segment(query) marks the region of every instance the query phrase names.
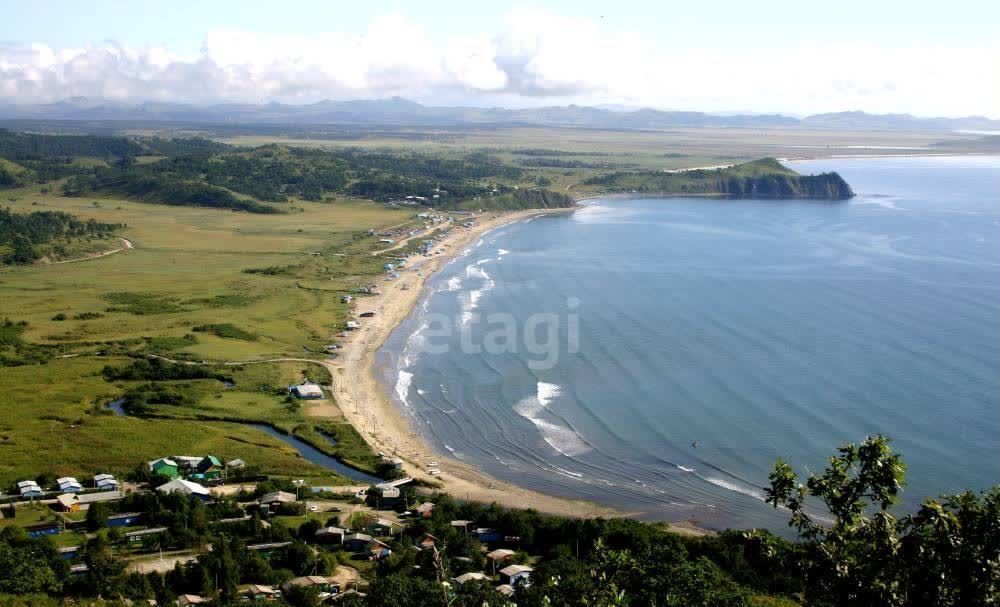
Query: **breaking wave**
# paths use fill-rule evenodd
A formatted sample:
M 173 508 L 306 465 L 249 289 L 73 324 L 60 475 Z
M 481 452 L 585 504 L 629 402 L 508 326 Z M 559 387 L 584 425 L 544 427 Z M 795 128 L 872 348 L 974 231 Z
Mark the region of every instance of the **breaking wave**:
M 395 389 L 395 393 L 400 402 L 407 407 L 411 406 L 408 399 L 409 390 L 414 376 L 413 373 L 400 369 L 398 373 Z
M 513 407 L 514 411 L 532 423 L 540 433 L 544 441 L 557 452 L 568 457 L 574 457 L 590 451 L 591 449 L 577 432 L 563 423 L 552 419 L 547 410 L 552 401 L 560 395 L 561 387 L 557 385 L 543 382 L 537 382 L 536 396 L 524 398 Z

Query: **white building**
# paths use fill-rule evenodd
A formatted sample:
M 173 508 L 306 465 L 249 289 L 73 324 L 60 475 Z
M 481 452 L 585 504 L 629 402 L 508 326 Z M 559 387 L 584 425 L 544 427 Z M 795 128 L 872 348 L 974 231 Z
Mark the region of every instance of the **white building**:
M 189 481 L 181 479 L 174 479 L 167 483 L 156 488 L 159 493 L 168 494 L 176 493 L 189 496 L 194 496 L 203 499 L 207 499 L 211 497 L 209 490 L 199 484 Z
M 64 493 L 76 493 L 83 490 L 83 486 L 73 477 L 63 477 L 56 480 L 60 491 Z
M 95 487 L 100 490 L 114 491 L 119 489 L 119 483 L 112 474 L 99 474 L 94 477 Z

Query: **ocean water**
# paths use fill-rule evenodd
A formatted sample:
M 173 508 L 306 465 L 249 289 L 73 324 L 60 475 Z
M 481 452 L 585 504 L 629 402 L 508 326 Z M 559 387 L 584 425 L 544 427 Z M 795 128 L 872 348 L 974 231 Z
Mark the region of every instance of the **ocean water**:
M 980 490 L 1000 481 L 1000 157 L 841 159 L 793 163 L 800 172 L 839 171 L 860 195 L 848 202 L 669 199 L 600 199 L 569 215 L 529 219 L 487 234 L 429 281 L 424 299 L 378 354 L 379 369 L 391 393 L 434 447 L 503 479 L 552 494 L 610 504 L 648 519 L 691 520 L 711 528 L 761 526 L 784 531 L 787 516 L 761 501 L 769 470 L 780 456 L 802 471 L 819 470 L 838 445 L 878 432 L 890 436 L 910 468 L 900 509 L 913 510 L 924 497 L 968 489 Z

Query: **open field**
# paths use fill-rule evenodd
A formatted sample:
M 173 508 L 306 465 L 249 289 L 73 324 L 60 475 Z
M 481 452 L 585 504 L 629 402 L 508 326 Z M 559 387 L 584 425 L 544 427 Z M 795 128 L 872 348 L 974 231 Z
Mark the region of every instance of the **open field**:
M 369 254 L 375 239 L 354 240 L 358 232 L 406 223 L 412 213 L 364 202 L 292 203 L 298 212 L 265 216 L 211 209 L 170 207 L 108 199 L 63 198 L 34 187 L 4 191 L 5 204 L 15 211 L 62 210 L 83 218 L 128 225 L 119 233 L 136 247 L 108 257 L 68 264 L 10 267 L 0 270 L 0 317 L 29 323 L 21 336 L 28 343 L 58 346 L 58 354 L 46 364 L 3 368 L 0 397 L 0 480 L 4 493 L 12 481 L 46 472 L 85 476 L 98 472 L 128 473 L 140 462 L 171 453 L 213 453 L 225 458 L 240 457 L 268 473 L 324 476 L 330 482 L 328 473 L 303 461 L 291 448 L 255 429 L 235 423 L 193 421 L 208 418 L 265 422 L 288 431 L 309 420 L 310 406 L 336 411 L 332 400 L 296 406 L 286 403 L 281 388 L 306 377 L 328 384 L 328 376 L 320 366 L 302 362 L 250 365 L 226 370 L 236 384 L 230 388 L 215 380 L 187 381 L 199 404 L 156 407 L 155 415 L 172 419 L 140 419 L 113 415 L 103 405 L 141 382 L 107 382 L 101 374 L 102 367 L 127 365 L 130 355 L 162 354 L 180 359 L 247 360 L 282 357 L 323 358 L 322 349 L 345 320 L 347 308 L 339 299 L 362 276 L 378 270 L 379 262 Z M 299 281 L 324 285 L 324 291 L 296 288 Z M 252 268 L 281 268 L 271 273 L 243 273 Z

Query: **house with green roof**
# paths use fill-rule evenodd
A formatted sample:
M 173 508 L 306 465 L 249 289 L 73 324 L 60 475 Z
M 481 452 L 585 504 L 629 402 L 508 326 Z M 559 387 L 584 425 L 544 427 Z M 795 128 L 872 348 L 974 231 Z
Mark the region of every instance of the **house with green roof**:
M 221 478 L 225 467 L 219 459 L 213 455 L 205 455 L 194 468 L 195 472 L 188 477 L 201 481 L 206 481 Z
M 159 458 L 148 463 L 149 469 L 152 474 L 158 475 L 174 479 L 179 478 L 180 475 L 177 463 L 173 460 L 169 458 Z

